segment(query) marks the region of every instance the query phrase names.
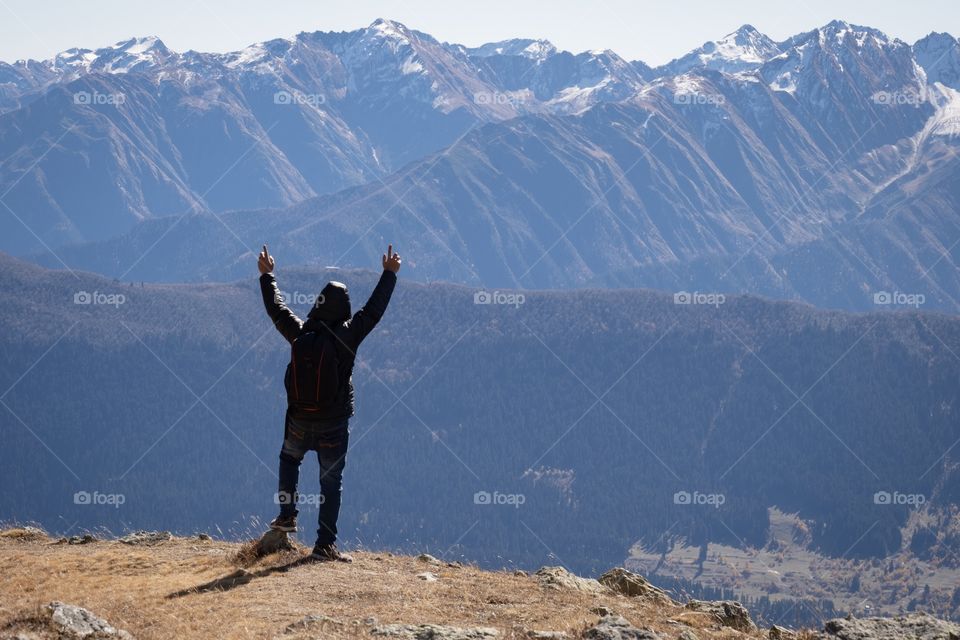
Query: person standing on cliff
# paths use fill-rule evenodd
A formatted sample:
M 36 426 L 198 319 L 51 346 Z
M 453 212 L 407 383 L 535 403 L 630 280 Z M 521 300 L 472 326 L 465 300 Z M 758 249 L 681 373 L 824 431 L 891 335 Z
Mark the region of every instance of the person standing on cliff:
M 354 392 L 352 377 L 357 348 L 383 317 L 396 283 L 402 260 L 390 244 L 381 261 L 383 272 L 367 303 L 352 316 L 348 289 L 343 283 L 332 281 L 325 284 L 304 323 L 284 303 L 274 276 L 275 262 L 265 244 L 258 258 L 261 292 L 267 313 L 276 328 L 291 345 L 291 358 L 284 375 L 288 404 L 285 419 L 284 439 L 280 455 L 278 500 L 281 513 L 269 524 L 272 530 L 291 532 L 297 530 L 299 466 L 308 451 L 317 452 L 320 469 L 321 500 L 316 544 L 311 555 L 315 560 L 351 562 L 352 558 L 336 549 L 337 524 L 341 503 L 342 478 L 349 439 L 348 423 L 354 412 Z

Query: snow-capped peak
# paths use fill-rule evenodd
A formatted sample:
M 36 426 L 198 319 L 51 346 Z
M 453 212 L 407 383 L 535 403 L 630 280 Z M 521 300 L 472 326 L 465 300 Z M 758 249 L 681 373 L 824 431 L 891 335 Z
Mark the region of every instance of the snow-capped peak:
M 63 72 L 87 72 L 92 70 L 113 73 L 123 73 L 155 66 L 162 64 L 174 55 L 163 43 L 160 39 L 154 36 L 137 37 L 95 50 L 74 48 L 61 52 L 44 63 L 51 69 Z
M 834 20 L 829 23 L 811 31 L 795 35 L 780 46 L 782 50 L 811 41 L 816 41 L 822 49 L 829 49 L 851 43 L 859 49 L 870 44 L 880 47 L 891 45 L 900 42 L 891 39 L 883 32 L 875 28 L 852 24 L 843 20 Z
M 406 26 L 398 22 L 392 20 L 381 18 L 377 18 L 367 29 L 368 32 L 375 34 L 381 37 L 396 40 L 408 40 L 409 36 L 409 31 Z
M 710 41 L 688 54 L 665 65 L 665 69 L 671 74 L 681 74 L 695 68 L 704 68 L 729 73 L 735 73 L 755 69 L 772 57 L 780 53 L 780 49 L 774 41 L 748 24 L 716 41 Z
M 917 62 L 925 72 L 929 82 L 940 82 L 955 89 L 960 89 L 960 40 L 947 33 L 931 33 L 914 44 L 912 50 Z
M 90 49 L 72 48 L 56 54 L 52 59 L 48 61 L 51 68 L 57 70 L 83 69 L 84 70 L 88 69 L 90 64 L 96 59 L 97 54 Z
M 146 36 L 148 37 L 131 38 L 130 40 L 116 44 L 114 48 L 125 52 L 132 55 L 142 55 L 150 53 L 168 53 L 169 51 L 160 39 L 155 36 Z
M 507 56 L 520 56 L 535 60 L 542 60 L 556 53 L 556 47 L 547 40 L 537 39 L 512 39 L 484 44 L 478 47 L 465 49 L 468 55 L 476 57 L 488 57 L 500 55 Z
M 173 55 L 160 39 L 154 36 L 130 39 L 96 51 L 97 58 L 92 62 L 91 69 L 115 73 L 126 73 L 134 71 L 140 71 L 161 65 Z

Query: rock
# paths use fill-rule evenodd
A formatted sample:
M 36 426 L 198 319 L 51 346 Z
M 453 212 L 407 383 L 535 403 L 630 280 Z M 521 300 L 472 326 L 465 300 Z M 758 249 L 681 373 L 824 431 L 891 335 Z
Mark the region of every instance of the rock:
M 793 631 L 777 625 L 773 625 L 769 630 L 768 637 L 771 640 L 792 640 L 797 638 L 797 634 Z
M 529 575 L 527 572 L 519 569 L 517 569 L 513 571 L 513 575 L 519 577 L 528 577 Z
M 442 563 L 439 559 L 429 554 L 425 553 L 422 553 L 415 558 L 421 562 L 437 566 L 441 565 Z
M 601 617 L 612 615 L 617 615 L 614 611 L 607 607 L 602 605 L 590 608 L 589 611 L 590 612 Z
M 427 582 L 435 582 L 439 579 L 437 577 L 434 573 L 428 572 L 422 572 L 424 573 L 417 574 L 416 577 Z
M 569 637 L 567 633 L 556 631 L 546 631 L 528 630 L 526 636 L 532 640 L 569 640 Z
M 200 541 L 211 541 L 212 539 L 210 535 L 205 533 L 201 533 L 197 535 L 197 539 Z
M 80 545 L 97 542 L 97 538 L 91 534 L 88 533 L 81 536 L 62 537 L 57 540 L 56 544 Z
M 689 630 L 682 630 L 678 636 L 678 640 L 699 640 L 699 638 L 693 631 Z
M 661 640 L 661 636 L 651 630 L 638 628 L 632 625 L 624 617 L 613 615 L 603 616 L 597 624 L 582 633 L 583 640 Z
M 454 568 L 458 569 L 463 567 L 462 563 L 458 561 L 451 561 L 453 562 L 448 562 L 446 563 L 446 567 L 450 568 Z
M 746 632 L 754 631 L 757 627 L 751 619 L 747 610 L 741 603 L 733 601 L 711 601 L 691 600 L 686 605 L 687 609 L 709 614 L 722 625 Z
M 653 600 L 665 603 L 672 603 L 672 599 L 667 593 L 653 585 L 640 575 L 618 567 L 608 571 L 601 576 L 598 581 L 615 592 L 630 597 L 636 597 Z
M 363 624 L 371 626 L 373 626 L 378 624 L 378 619 L 374 616 L 369 616 L 365 618 L 364 617 Z
M 48 538 L 47 534 L 40 528 L 32 526 L 26 526 L 7 529 L 0 531 L 0 537 L 25 542 L 43 540 Z
M 295 546 L 290 540 L 287 532 L 275 530 L 268 530 L 256 543 L 253 550 L 255 557 L 261 557 L 282 551 L 295 550 Z
M 607 588 L 600 584 L 597 580 L 584 578 L 579 577 L 562 567 L 543 567 L 535 573 L 538 582 L 542 587 L 556 589 L 571 589 L 589 593 L 599 594 L 608 593 Z
M 859 619 L 852 617 L 830 620 L 824 625 L 824 632 L 817 636 L 823 640 L 841 639 L 847 640 L 960 640 L 960 625 L 938 619 L 923 613 L 917 613 L 893 618 L 872 617 Z
M 137 531 L 122 537 L 118 538 L 119 542 L 132 545 L 151 545 L 171 540 L 173 535 L 168 531 Z
M 428 624 L 416 625 L 393 624 L 374 627 L 372 631 L 373 636 L 382 636 L 407 640 L 485 640 L 498 637 L 497 629 L 480 627 L 474 628 L 462 628 L 449 626 Z
M 55 601 L 45 606 L 42 610 L 40 616 L 40 623 L 62 640 L 101 640 L 112 639 L 133 640 L 133 636 L 126 631 L 116 629 L 107 622 L 85 609 L 77 606 Z
M 345 626 L 343 622 L 321 614 L 312 614 L 304 617 L 300 620 L 290 624 L 284 629 L 284 633 L 288 634 L 304 632 L 327 632 L 341 629 Z

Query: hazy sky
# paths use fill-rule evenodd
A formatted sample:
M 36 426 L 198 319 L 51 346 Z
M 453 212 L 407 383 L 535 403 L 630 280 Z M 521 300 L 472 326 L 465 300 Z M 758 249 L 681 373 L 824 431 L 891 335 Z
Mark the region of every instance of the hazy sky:
M 443 40 L 470 45 L 516 37 L 547 38 L 560 48 L 576 51 L 610 48 L 627 58 L 658 65 L 748 23 L 776 39 L 819 26 L 835 18 L 873 26 L 910 43 L 934 30 L 960 35 L 960 3 L 956 0 L 739 0 L 702 1 L 558 0 L 534 2 L 526 0 L 445 1 L 425 0 L 327 2 L 319 0 L 161 0 L 0 0 L 0 60 L 46 57 L 73 46 L 97 48 L 137 35 L 157 35 L 174 50 L 230 51 L 270 38 L 289 36 L 301 31 L 356 29 L 380 17 L 391 18 Z

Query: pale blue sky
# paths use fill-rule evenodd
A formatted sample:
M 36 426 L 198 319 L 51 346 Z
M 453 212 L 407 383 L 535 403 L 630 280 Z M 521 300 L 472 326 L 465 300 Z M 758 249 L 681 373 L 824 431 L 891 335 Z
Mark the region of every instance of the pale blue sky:
M 559 47 L 575 51 L 610 48 L 627 58 L 658 65 L 748 22 L 777 40 L 836 19 L 873 26 L 910 43 L 934 30 L 960 35 L 960 2 L 949 0 L 792 0 L 787 2 L 768 0 L 685 1 L 574 0 L 517 0 L 451 1 L 423 0 L 330 2 L 317 0 L 167 0 L 146 2 L 133 0 L 0 0 L 0 60 L 9 61 L 21 58 L 44 58 L 75 45 L 94 49 L 137 35 L 157 35 L 174 50 L 229 51 L 269 38 L 289 36 L 301 31 L 354 29 L 368 24 L 379 16 L 394 19 L 446 41 L 472 45 L 515 37 L 547 38 Z

